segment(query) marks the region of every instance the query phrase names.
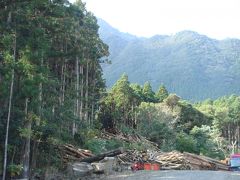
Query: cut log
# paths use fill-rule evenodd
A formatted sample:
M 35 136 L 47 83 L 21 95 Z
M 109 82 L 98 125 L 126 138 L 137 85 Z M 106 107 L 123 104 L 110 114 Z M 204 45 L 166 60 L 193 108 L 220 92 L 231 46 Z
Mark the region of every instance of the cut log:
M 106 157 L 113 157 L 123 153 L 123 149 L 121 148 L 114 150 L 104 153 L 91 157 L 82 159 L 81 162 L 86 162 L 90 163 L 102 160 L 103 159 Z
M 132 135 L 121 133 L 123 132 L 117 132 L 113 133 L 107 132 L 106 131 L 101 133 L 100 137 L 106 139 L 115 139 L 123 141 L 130 143 L 135 142 L 137 142 L 148 145 L 149 146 L 151 146 L 151 149 L 159 150 L 158 148 L 158 144 L 155 143 L 148 140 L 144 137 L 137 134 L 130 134 Z
M 201 165 L 206 166 L 208 165 L 211 170 L 226 170 L 226 171 L 228 170 L 228 166 L 225 164 L 217 160 L 213 159 L 212 158 L 200 155 L 197 155 L 189 153 L 184 152 L 185 156 L 189 157 L 187 158 L 191 157 L 198 160 L 200 163 L 201 161 Z
M 155 161 L 159 163 L 160 164 L 162 169 L 183 169 L 202 170 L 228 170 L 228 166 L 225 164 L 221 163 L 221 162 L 211 158 L 205 156 L 197 155 L 185 152 L 183 153 L 182 153 L 174 151 L 172 152 L 164 153 L 160 153 L 157 157 L 156 155 Z
M 91 174 L 91 171 L 92 173 L 94 169 L 93 169 L 92 165 L 91 165 L 87 163 L 81 162 L 83 163 L 76 163 L 72 164 L 72 170 L 75 177 L 83 177 L 89 174 Z
M 64 144 L 66 145 L 62 145 L 57 148 L 60 150 L 61 158 L 63 161 L 63 162 L 67 164 L 68 162 L 79 161 L 79 160 L 93 156 L 93 155 L 90 150 L 79 149 L 70 144 Z
M 105 163 L 92 163 L 91 165 L 93 166 L 95 174 L 96 173 L 103 173 L 105 169 Z

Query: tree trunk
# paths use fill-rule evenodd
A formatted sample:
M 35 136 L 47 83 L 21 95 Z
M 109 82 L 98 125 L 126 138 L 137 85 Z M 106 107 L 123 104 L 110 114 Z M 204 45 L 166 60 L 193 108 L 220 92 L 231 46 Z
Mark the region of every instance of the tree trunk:
M 14 80 L 15 72 L 13 67 L 12 72 L 11 81 L 9 97 L 8 110 L 7 122 L 6 127 L 5 143 L 4 156 L 3 171 L 3 175 L 2 179 L 5 180 L 6 176 L 7 162 L 7 154 L 8 144 L 9 128 L 11 113 L 12 102 L 13 92 Z M 16 58 L 16 32 L 15 35 L 13 46 L 13 59 L 15 64 Z M 9 12 L 8 21 L 11 21 L 11 12 Z
M 237 124 L 237 135 L 238 133 L 237 140 L 237 153 L 239 149 L 240 138 L 239 125 L 239 121 Z
M 83 65 L 80 66 L 81 79 L 81 83 L 80 98 L 80 119 L 83 120 L 83 93 L 84 95 L 83 88 L 84 84 L 83 71 Z
M 14 75 L 15 73 L 13 68 L 12 73 L 11 81 L 10 90 L 9 100 L 8 113 L 7 120 L 6 129 L 5 142 L 4 157 L 3 175 L 3 178 L 1 179 L 5 180 L 6 175 L 7 159 L 7 154 L 8 144 L 9 128 L 11 113 L 12 101 L 13 93 L 14 79 Z
M 79 60 L 77 56 L 76 58 L 76 73 L 75 71 L 76 75 L 76 85 L 75 83 L 76 89 L 76 98 L 75 111 L 75 115 L 78 119 L 79 115 Z M 72 135 L 74 136 L 77 130 L 77 126 L 75 120 L 74 120 L 73 124 Z
M 131 127 L 134 128 L 134 103 L 132 103 L 132 109 L 131 114 L 132 112 L 131 117 Z
M 87 60 L 86 75 L 86 84 L 85 88 L 86 86 L 85 97 L 85 121 L 88 122 L 88 92 L 89 86 L 88 88 L 89 80 L 89 60 Z
M 37 165 L 37 160 L 38 148 L 39 142 L 35 140 L 33 143 L 32 152 L 31 167 L 31 169 L 35 169 Z
M 25 100 L 25 114 L 26 126 L 25 126 L 27 130 L 28 135 L 27 133 L 26 141 L 24 149 L 23 162 L 23 178 L 29 179 L 30 171 L 30 151 L 31 135 L 31 120 L 32 119 L 28 118 L 28 106 L 29 100 L 27 97 Z
M 63 63 L 61 66 L 61 82 L 60 93 L 59 98 L 60 106 L 63 106 L 65 97 L 65 89 L 66 77 L 65 73 L 66 69 L 66 64 L 65 59 Z
M 228 140 L 230 144 L 231 142 L 231 136 L 230 123 L 228 125 Z
M 114 150 L 104 153 L 91 157 L 86 158 L 81 160 L 80 162 L 86 162 L 91 163 L 97 161 L 99 161 L 105 158 L 106 157 L 113 157 L 117 155 L 122 154 L 124 152 L 122 148 L 121 148 Z
M 64 62 L 61 66 L 61 75 L 60 79 L 61 83 L 60 81 L 61 85 L 60 89 L 59 102 L 60 106 L 64 105 L 63 104 L 63 100 L 62 102 L 63 97 L 62 99 L 63 95 L 63 78 L 64 74 L 63 76 L 64 72 Z
M 64 65 L 63 76 L 63 81 L 62 94 L 62 103 L 64 103 L 65 99 L 65 91 L 66 77 L 66 73 L 65 75 L 66 68 L 66 64 L 64 61 Z
M 42 86 L 42 82 L 40 82 L 39 85 L 39 104 L 38 111 L 40 119 L 41 119 L 42 113 L 42 99 L 43 93 L 42 88 L 43 90 Z M 41 53 L 41 61 L 40 66 L 42 69 L 43 65 L 43 53 Z M 37 121 L 36 124 L 38 127 L 40 125 L 40 121 Z M 41 71 L 40 75 L 42 79 L 42 77 L 43 75 Z
M 92 95 L 91 102 L 91 115 L 90 122 L 90 126 L 92 125 L 95 119 L 94 115 L 95 103 L 95 90 L 96 86 L 95 71 L 95 64 L 93 64 L 92 75 L 92 92 L 91 97 Z
M 91 117 L 90 126 L 93 124 L 94 120 L 94 106 L 95 106 L 93 101 L 91 109 Z
M 67 59 L 64 59 L 63 74 L 63 78 L 62 93 L 62 100 L 63 104 L 65 100 L 65 96 L 66 82 L 66 73 L 67 63 Z M 65 45 L 65 53 L 67 54 L 68 53 L 67 42 L 66 40 Z

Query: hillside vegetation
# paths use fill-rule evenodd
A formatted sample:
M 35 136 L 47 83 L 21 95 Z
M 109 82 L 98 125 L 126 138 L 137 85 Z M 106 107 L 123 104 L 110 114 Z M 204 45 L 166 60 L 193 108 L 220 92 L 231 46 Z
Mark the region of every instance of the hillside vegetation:
M 0 117 L 0 175 L 3 171 L 3 180 L 7 177 L 21 175 L 21 177 L 28 179 L 35 171 L 45 170 L 54 165 L 59 167 L 61 165 L 59 157 L 56 153 L 56 147 L 64 143 L 83 144 L 81 133 L 84 134 L 88 129 L 96 124 L 95 117 L 101 95 L 105 90 L 105 86 L 102 76 L 102 70 L 100 66 L 100 59 L 108 55 L 108 46 L 99 38 L 97 20 L 94 15 L 86 10 L 84 4 L 79 0 L 72 4 L 64 0 L 51 1 L 45 0 L 39 1 L 4 1 L 0 5 Z
M 240 131 L 239 123 L 240 101 L 239 96 L 234 95 L 222 97 L 214 101 L 209 99 L 195 104 L 192 104 L 182 99 L 175 94 L 169 94 L 165 87 L 161 85 L 157 92 L 153 92 L 151 85 L 149 82 L 144 83 L 144 87 L 137 84 L 130 84 L 127 75 L 123 75 L 114 85 L 107 95 L 102 101 L 100 106 L 99 119 L 102 124 L 104 129 L 112 131 L 116 129 L 130 133 L 138 133 L 146 137 L 150 140 L 158 144 L 161 150 L 166 151 L 174 150 L 190 152 L 204 155 L 216 158 L 223 159 L 231 153 L 239 151 Z
M 239 75 L 238 66 L 238 50 L 234 48 L 239 44 L 238 40 L 216 41 L 192 32 L 183 32 L 173 36 L 157 36 L 150 39 L 137 38 L 128 34 L 122 34 L 110 27 L 105 35 L 110 39 L 107 46 L 99 36 L 99 28 L 96 17 L 85 9 L 85 4 L 78 0 L 73 4 L 65 0 L 40 0 L 38 1 L 3 1 L 0 6 L 0 174 L 3 180 L 10 179 L 31 179 L 35 175 L 40 179 L 46 179 L 49 172 L 65 174 L 68 170 L 67 165 L 79 160 L 79 156 L 72 160 L 68 155 L 68 162 L 61 151 L 61 147 L 68 147 L 74 150 L 72 154 L 76 155 L 75 148 L 82 158 L 87 157 L 80 152 L 99 154 L 103 152 L 121 147 L 127 149 L 144 150 L 157 145 L 161 151 L 169 151 L 176 150 L 206 155 L 218 159 L 223 159 L 233 152 L 239 152 L 240 132 L 240 97 L 236 95 L 226 96 L 213 100 L 207 100 L 193 104 L 187 101 L 183 97 L 190 99 L 201 99 L 211 95 L 215 97 L 232 92 L 238 92 L 239 85 L 237 83 Z M 104 64 L 105 77 L 112 77 L 112 87 L 107 89 L 103 77 L 103 72 L 100 64 L 109 56 L 108 44 L 111 51 L 112 65 Z M 120 76 L 122 67 L 129 71 L 130 81 L 134 81 L 134 73 L 138 78 L 137 83 L 130 83 L 127 73 Z M 106 138 L 110 133 L 112 137 L 123 137 L 114 139 Z M 196 53 L 203 58 L 194 60 Z M 158 82 L 158 78 L 167 78 Z M 134 141 L 133 137 L 138 137 L 138 141 Z M 205 52 L 210 52 L 208 57 Z M 210 57 L 214 54 L 217 58 Z M 208 45 L 212 43 L 217 46 Z M 149 57 L 153 58 L 151 63 Z M 178 93 L 169 93 L 174 91 Z
M 109 46 L 111 64 L 103 65 L 104 75 L 106 79 L 108 87 L 111 87 L 114 83 L 124 72 L 128 74 L 130 82 L 142 84 L 146 81 L 151 82 L 154 90 L 157 90 L 159 84 L 163 84 L 168 88 L 170 92 L 174 92 L 185 99 L 196 101 L 208 98 L 216 98 L 225 95 L 229 95 L 233 93 L 239 94 L 240 90 L 240 48 L 240 40 L 234 39 L 228 39 L 219 41 L 191 31 L 183 31 L 171 36 L 167 36 L 157 35 L 150 38 L 145 38 L 137 37 L 124 33 L 118 31 L 102 20 L 98 18 L 98 23 L 100 26 L 100 36 Z

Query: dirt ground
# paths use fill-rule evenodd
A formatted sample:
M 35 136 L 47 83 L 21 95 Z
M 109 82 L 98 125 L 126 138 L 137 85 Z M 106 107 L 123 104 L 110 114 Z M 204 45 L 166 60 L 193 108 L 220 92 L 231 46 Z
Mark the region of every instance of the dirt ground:
M 110 175 L 104 178 L 104 179 L 109 180 L 240 180 L 240 172 L 234 172 L 214 171 L 188 171 L 183 170 L 179 171 L 138 171 L 133 173 L 129 171 L 129 172 L 122 173 L 120 174 Z

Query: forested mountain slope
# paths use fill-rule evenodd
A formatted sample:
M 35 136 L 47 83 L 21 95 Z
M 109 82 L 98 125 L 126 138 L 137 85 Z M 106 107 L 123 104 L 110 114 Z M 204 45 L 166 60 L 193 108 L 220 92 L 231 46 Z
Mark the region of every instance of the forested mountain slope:
M 100 35 L 104 42 L 109 45 L 111 64 L 107 64 L 103 65 L 104 74 L 109 88 L 124 72 L 127 73 L 131 82 L 136 82 L 142 84 L 147 80 L 152 84 L 154 91 L 158 88 L 160 84 L 164 84 L 168 88 L 170 92 L 175 92 L 183 98 L 191 100 L 201 100 L 207 98 L 216 98 L 220 96 L 227 95 L 234 93 L 238 94 L 240 91 L 240 40 L 236 39 L 215 40 L 203 35 L 190 31 L 183 31 L 171 36 L 167 36 L 157 35 L 150 38 L 141 38 L 128 34 L 120 32 L 112 27 L 103 20 L 97 19 L 100 26 Z

